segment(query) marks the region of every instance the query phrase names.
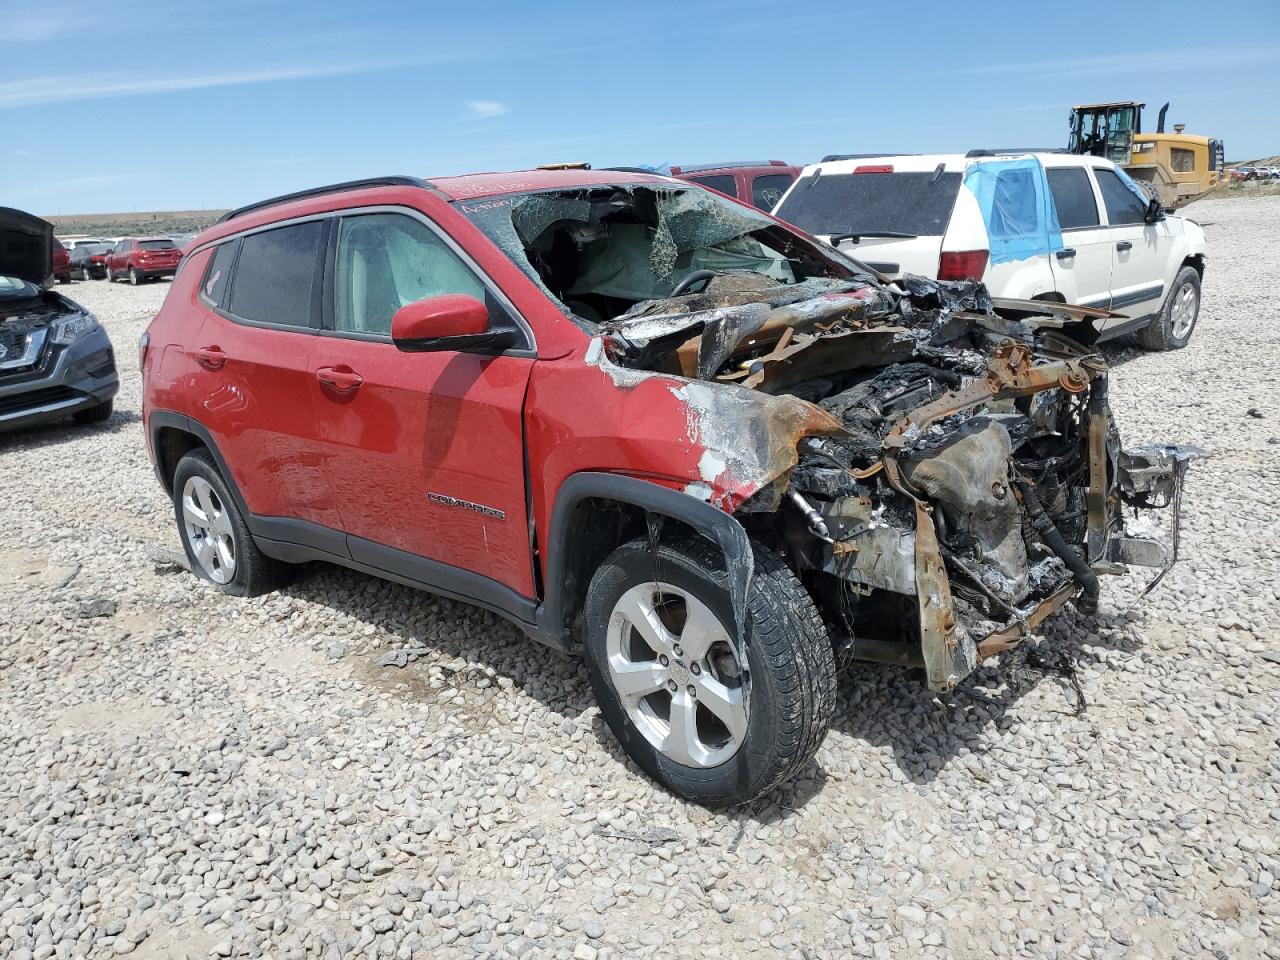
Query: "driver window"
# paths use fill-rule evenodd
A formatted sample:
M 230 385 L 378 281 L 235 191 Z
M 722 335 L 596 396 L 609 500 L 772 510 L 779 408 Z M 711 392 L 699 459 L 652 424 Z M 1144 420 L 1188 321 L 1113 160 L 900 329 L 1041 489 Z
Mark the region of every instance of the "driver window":
M 421 299 L 447 294 L 464 294 L 486 302 L 485 285 L 439 236 L 418 220 L 403 214 L 365 214 L 340 220 L 335 293 L 335 323 L 338 331 L 390 335 L 392 316 L 402 306 Z

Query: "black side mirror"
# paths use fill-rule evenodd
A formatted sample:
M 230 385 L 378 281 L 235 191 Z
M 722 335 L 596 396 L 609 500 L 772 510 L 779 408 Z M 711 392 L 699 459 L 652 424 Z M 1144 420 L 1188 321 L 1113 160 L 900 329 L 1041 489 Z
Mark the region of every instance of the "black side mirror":
M 1146 223 L 1151 224 L 1155 223 L 1163 218 L 1164 212 L 1161 202 L 1157 196 L 1153 196 L 1149 199 L 1144 218 Z

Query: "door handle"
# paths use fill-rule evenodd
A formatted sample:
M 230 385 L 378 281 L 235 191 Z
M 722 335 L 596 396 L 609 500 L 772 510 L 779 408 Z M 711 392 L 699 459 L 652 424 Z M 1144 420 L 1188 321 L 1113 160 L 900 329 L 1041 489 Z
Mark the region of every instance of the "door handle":
M 317 379 L 324 385 L 342 393 L 352 392 L 359 388 L 363 382 L 363 378 L 357 373 L 346 367 L 322 367 L 316 371 Z
M 1056 256 L 1058 260 L 1065 260 L 1074 258 L 1076 255 L 1076 250 L 1073 248 L 1064 248 L 1064 249 L 1056 252 Z
M 1128 241 L 1120 241 L 1115 244 L 1118 252 L 1128 252 L 1132 247 L 1132 242 Z
M 228 356 L 217 345 L 199 348 L 194 351 L 196 359 L 202 366 L 212 370 L 220 369 L 226 363 Z

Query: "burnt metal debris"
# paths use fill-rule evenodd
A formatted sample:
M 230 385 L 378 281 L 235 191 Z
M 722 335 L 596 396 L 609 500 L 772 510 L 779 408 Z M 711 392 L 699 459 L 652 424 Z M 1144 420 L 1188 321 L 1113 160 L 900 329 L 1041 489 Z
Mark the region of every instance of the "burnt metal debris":
M 935 690 L 953 686 L 986 657 L 1016 648 L 1047 617 L 1072 601 L 1085 613 L 1097 607 L 1099 573 L 1121 573 L 1123 563 L 1167 567 L 1176 557 L 1178 506 L 1187 462 L 1201 451 L 1167 444 L 1120 451 L 1107 404 L 1105 360 L 1091 348 L 1101 311 L 1051 303 L 993 300 L 978 282 L 942 283 L 913 276 L 888 285 L 871 276 L 847 281 L 813 280 L 781 287 L 754 276 L 714 277 L 700 294 L 641 302 L 600 329 L 608 359 L 619 366 L 646 369 L 808 402 L 830 416 L 834 424 L 728 398 L 715 405 L 716 417 L 764 417 L 770 455 L 751 462 L 759 488 L 738 510 L 752 536 L 781 546 L 823 598 L 826 613 L 855 656 L 923 665 Z M 1126 531 L 1122 508 L 1138 511 L 1173 506 L 1171 548 L 1160 538 Z M 885 595 L 915 599 L 916 630 L 900 630 L 903 610 Z M 902 634 L 899 644 L 884 641 L 885 632 Z M 754 425 L 739 421 L 744 436 Z

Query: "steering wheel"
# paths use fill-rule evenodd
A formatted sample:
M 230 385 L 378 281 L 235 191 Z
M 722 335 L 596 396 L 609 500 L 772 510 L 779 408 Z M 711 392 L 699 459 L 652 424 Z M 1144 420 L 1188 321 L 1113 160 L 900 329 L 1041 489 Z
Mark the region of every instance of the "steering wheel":
M 672 290 L 671 295 L 672 297 L 681 295 L 687 293 L 692 286 L 700 282 L 704 284 L 704 288 L 716 275 L 713 271 L 707 270 L 699 270 L 691 273 L 678 282 Z

